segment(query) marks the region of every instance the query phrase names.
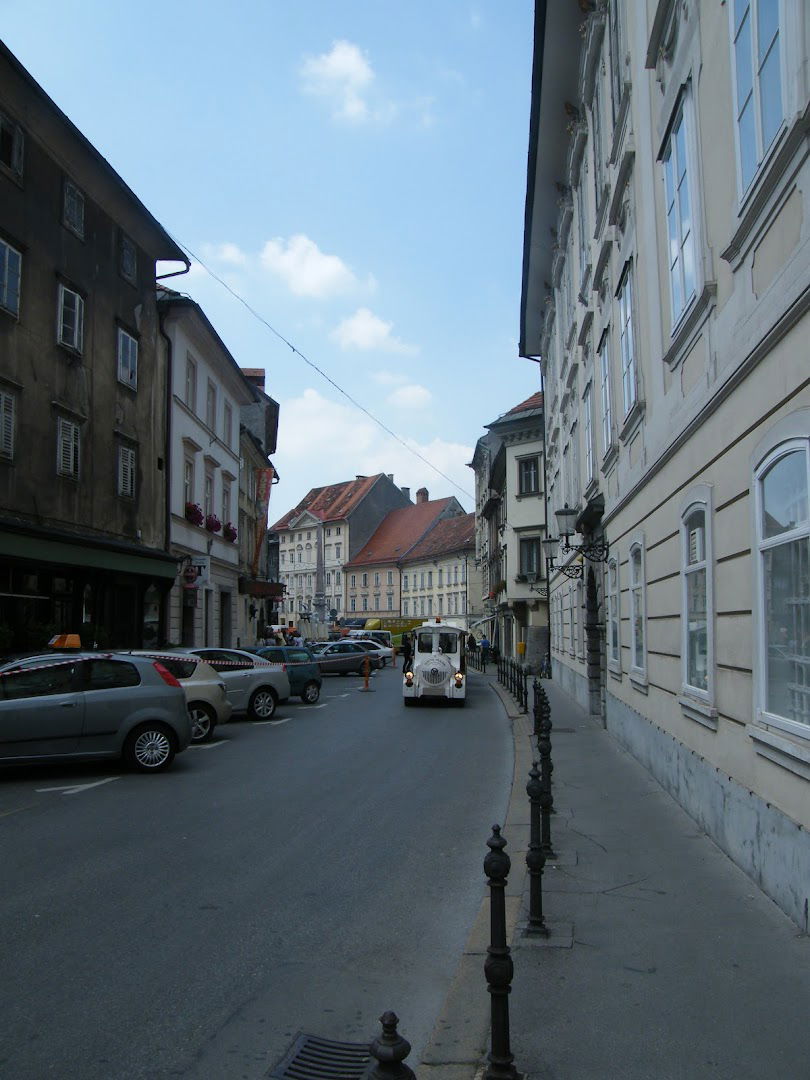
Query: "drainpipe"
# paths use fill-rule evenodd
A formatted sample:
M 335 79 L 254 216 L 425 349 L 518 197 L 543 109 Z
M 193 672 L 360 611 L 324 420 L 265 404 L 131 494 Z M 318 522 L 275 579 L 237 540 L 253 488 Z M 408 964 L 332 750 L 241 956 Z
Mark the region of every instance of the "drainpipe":
M 163 314 L 158 308 L 159 333 L 166 343 L 166 427 L 164 454 L 164 466 L 166 479 L 165 486 L 164 523 L 164 547 L 167 552 L 171 552 L 171 507 L 172 461 L 171 447 L 172 431 L 172 402 L 173 356 L 172 343 L 164 328 Z M 162 617 L 163 640 L 167 640 L 170 617 L 170 598 L 174 582 L 166 592 Z M 182 607 L 180 617 L 182 626 Z

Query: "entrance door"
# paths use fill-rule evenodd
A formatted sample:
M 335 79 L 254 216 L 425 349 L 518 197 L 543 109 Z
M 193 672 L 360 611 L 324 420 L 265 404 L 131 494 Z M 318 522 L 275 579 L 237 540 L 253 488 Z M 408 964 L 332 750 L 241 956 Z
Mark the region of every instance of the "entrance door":
M 226 648 L 231 647 L 232 622 L 232 600 L 230 591 L 220 589 L 219 601 L 219 639 L 221 647 Z

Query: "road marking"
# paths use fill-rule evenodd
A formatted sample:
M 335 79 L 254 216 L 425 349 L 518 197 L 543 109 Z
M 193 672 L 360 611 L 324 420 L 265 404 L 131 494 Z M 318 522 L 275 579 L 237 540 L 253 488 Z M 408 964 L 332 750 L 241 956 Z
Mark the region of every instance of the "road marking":
M 351 695 L 348 693 L 343 693 L 340 695 L 338 695 L 342 698 L 347 698 Z
M 190 744 L 189 749 L 209 750 L 223 746 L 227 744 L 227 740 L 220 740 L 202 744 L 199 743 L 195 744 Z
M 311 710 L 322 709 L 327 707 L 326 703 L 320 703 L 322 704 L 309 705 L 305 705 L 304 707 Z
M 253 722 L 253 726 L 280 725 L 289 722 L 290 717 L 278 720 L 256 721 Z
M 121 778 L 114 776 L 92 783 L 80 785 L 69 785 L 65 786 L 40 789 L 35 789 L 38 793 L 42 793 L 56 791 L 62 791 L 64 795 L 71 795 L 97 787 Z
M 8 816 L 22 811 L 26 809 L 34 808 L 36 804 L 29 804 L 29 805 L 18 807 L 0 812 L 0 818 Z

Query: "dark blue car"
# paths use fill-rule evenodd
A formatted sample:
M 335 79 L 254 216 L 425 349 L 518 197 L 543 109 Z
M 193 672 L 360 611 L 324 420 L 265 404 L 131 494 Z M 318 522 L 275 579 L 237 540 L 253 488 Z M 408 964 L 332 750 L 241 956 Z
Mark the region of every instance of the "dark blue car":
M 280 646 L 273 645 L 254 647 L 246 650 L 274 663 L 282 663 L 289 679 L 291 695 L 300 696 L 305 703 L 314 704 L 319 700 L 322 677 L 318 662 L 307 647 L 297 646 Z

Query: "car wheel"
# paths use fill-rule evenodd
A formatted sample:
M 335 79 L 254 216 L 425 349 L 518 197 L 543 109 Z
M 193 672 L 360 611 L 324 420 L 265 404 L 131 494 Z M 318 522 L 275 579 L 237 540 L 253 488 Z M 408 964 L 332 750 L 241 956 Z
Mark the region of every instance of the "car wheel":
M 188 709 L 192 730 L 191 735 L 192 743 L 202 743 L 211 739 L 216 725 L 216 716 L 213 709 L 207 704 L 202 702 L 196 702 L 189 705 Z
M 270 687 L 260 687 L 255 690 L 251 696 L 248 708 L 249 715 L 254 719 L 265 720 L 271 719 L 276 710 L 277 704 L 277 698 L 275 693 Z
M 162 724 L 156 722 L 145 723 L 137 727 L 128 735 L 123 748 L 123 757 L 127 764 L 139 771 L 146 772 L 157 772 L 167 769 L 173 761 L 176 750 L 176 740 L 171 730 Z
M 320 686 L 315 682 L 310 680 L 304 687 L 301 696 L 302 701 L 308 704 L 314 704 L 319 700 L 320 692 Z

